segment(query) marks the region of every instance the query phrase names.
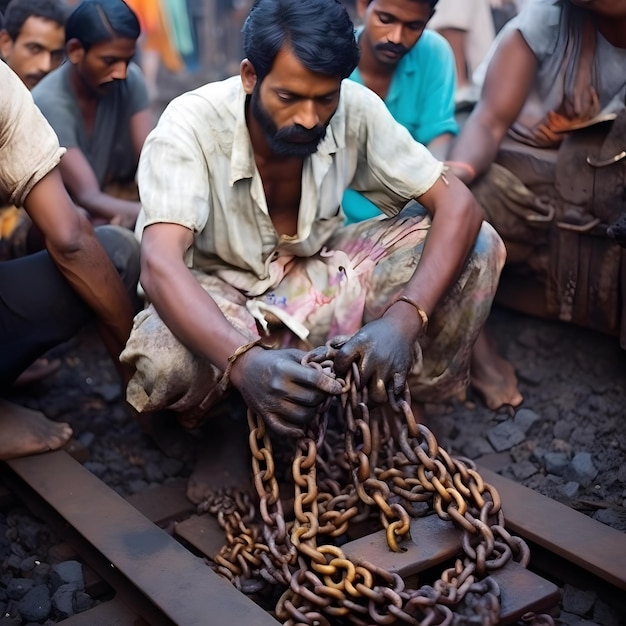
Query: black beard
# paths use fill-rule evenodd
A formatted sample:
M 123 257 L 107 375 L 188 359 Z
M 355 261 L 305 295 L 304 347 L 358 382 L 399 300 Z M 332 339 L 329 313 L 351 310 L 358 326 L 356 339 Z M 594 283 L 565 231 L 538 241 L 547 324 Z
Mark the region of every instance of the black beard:
M 268 113 L 261 104 L 257 88 L 255 88 L 251 96 L 251 111 L 262 130 L 271 152 L 279 156 L 290 157 L 306 157 L 315 152 L 319 144 L 326 134 L 327 125 L 307 129 L 298 125 L 278 129 Z

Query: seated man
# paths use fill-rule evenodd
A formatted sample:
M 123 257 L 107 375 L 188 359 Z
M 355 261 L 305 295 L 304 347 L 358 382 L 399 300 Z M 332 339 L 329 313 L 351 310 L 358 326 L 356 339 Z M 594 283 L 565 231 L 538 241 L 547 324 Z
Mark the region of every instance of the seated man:
M 622 345 L 626 347 L 626 326 L 621 317 L 624 307 L 620 293 L 622 256 L 619 246 L 606 237 L 607 227 L 626 209 L 623 193 L 626 170 L 623 154 L 626 119 L 626 3 L 591 3 L 580 0 L 536 0 L 525 3 L 521 12 L 503 27 L 487 70 L 481 98 L 466 123 L 450 156 L 450 170 L 470 186 L 507 245 L 509 281 L 503 281 L 502 301 L 522 311 L 568 321 L 620 336 Z M 493 349 L 484 334 L 477 343 L 475 357 L 477 379 L 494 404 L 511 403 L 518 397 L 514 372 L 492 359 Z
M 64 28 L 68 10 L 62 0 L 10 0 L 5 13 L 4 24 L 0 24 L 0 54 L 4 60 L 29 89 L 33 88 L 39 81 L 51 71 L 57 68 L 65 57 L 65 32 Z M 24 209 L 11 206 L 0 207 L 0 261 L 24 255 L 29 251 L 41 248 L 42 243 Z M 60 367 L 60 361 L 39 358 L 17 378 L 16 384 L 24 384 L 36 381 L 53 373 Z
M 103 227 L 95 234 L 89 221 L 72 203 L 63 185 L 58 168 L 63 152 L 53 131 L 34 104 L 28 91 L 16 75 L 4 63 L 0 64 L 0 200 L 24 207 L 45 240 L 45 251 L 0 263 L 0 388 L 8 386 L 36 358 L 52 347 L 70 338 L 90 320 L 96 320 L 112 357 L 119 366 L 118 356 L 130 331 L 134 309 L 130 295 L 135 290 L 139 272 L 138 245 L 128 230 L 112 226 Z M 37 413 L 16 410 L 9 403 L 0 401 L 0 460 L 57 448 L 64 444 L 72 433 L 69 425 L 50 422 Z M 118 271 L 104 250 L 114 251 Z M 128 379 L 127 371 L 120 365 L 122 380 Z
M 427 146 L 436 157 L 443 160 L 446 156 L 451 140 L 459 131 L 454 115 L 455 73 L 454 60 L 450 46 L 439 34 L 424 29 L 434 12 L 438 0 L 358 0 L 357 8 L 364 25 L 357 32 L 360 54 L 359 65 L 349 77 L 371 89 L 382 98 L 395 119 L 408 129 L 414 139 Z M 344 195 L 342 204 L 348 223 L 357 222 L 380 214 L 378 207 L 354 190 L 348 189 Z
M 334 360 L 340 376 L 356 363 L 373 402 L 385 402 L 388 393 L 400 394 L 408 380 L 415 403 L 447 397 L 466 388 L 471 348 L 488 314 L 504 260 L 504 248 L 468 189 L 453 176 L 443 176 L 445 166 L 398 124 L 378 96 L 348 78 L 358 63 L 358 49 L 349 15 L 336 0 L 258 0 L 244 24 L 245 58 L 238 76 L 201 87 L 172 101 L 146 142 L 137 172 L 143 207 L 136 227 L 142 243 L 142 283 L 151 305 L 138 315 L 121 360 L 137 369 L 127 388 L 127 399 L 139 412 L 168 408 L 188 427 L 197 425 L 232 386 L 275 433 L 298 435 L 325 399 L 341 390 L 338 382 L 300 362 L 304 351 L 340 334 L 349 337 Z M 387 217 L 345 226 L 340 200 L 349 185 L 377 203 Z M 208 481 L 195 473 L 187 495 L 196 503 L 205 497 Z M 399 213 L 415 198 L 431 213 Z M 281 347 L 266 350 L 258 344 L 260 336 Z
M 0 54 L 4 60 L 30 90 L 45 76 L 60 65 L 65 56 L 65 24 L 67 9 L 61 0 L 12 0 L 7 7 L 4 19 L 4 24 L 0 33 Z
M 473 73 L 488 53 L 495 36 L 495 29 L 490 0 L 440 0 L 437 11 L 429 26 L 441 34 L 451 45 L 456 63 L 457 83 L 456 102 L 459 109 L 467 108 L 476 102 L 479 90 L 472 80 Z
M 60 142 L 67 150 L 60 167 L 63 180 L 75 202 L 89 213 L 95 223 L 113 223 L 130 227 L 134 225 L 140 206 L 137 197 L 116 197 L 106 192 L 107 185 L 133 183 L 139 154 L 152 123 L 147 90 L 140 69 L 132 62 L 140 29 L 136 16 L 122 0 L 84 0 L 71 12 L 66 25 L 66 50 L 68 62 L 44 79 L 33 91 L 35 101 L 57 134 Z
M 12 0 L 7 7 L 4 24 L 0 26 L 0 55 L 30 90 L 45 76 L 58 67 L 65 56 L 64 40 L 65 34 L 64 28 L 67 10 L 62 0 Z M 29 240 L 31 222 L 24 211 L 13 206 L 0 207 L 0 261 L 25 254 L 32 245 Z

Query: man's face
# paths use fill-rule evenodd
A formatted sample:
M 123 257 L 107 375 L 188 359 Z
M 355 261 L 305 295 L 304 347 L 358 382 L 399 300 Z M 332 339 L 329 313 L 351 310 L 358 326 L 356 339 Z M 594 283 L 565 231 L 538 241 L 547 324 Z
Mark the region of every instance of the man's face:
M 258 81 L 251 93 L 251 112 L 273 153 L 281 156 L 304 157 L 315 152 L 320 142 L 325 136 L 327 127 L 338 106 L 341 79 L 309 71 L 290 50 L 283 50 L 277 55 L 271 70 L 259 85 Z
M 31 16 L 26 19 L 17 38 L 13 41 L 5 30 L 0 34 L 0 51 L 9 66 L 21 79 L 30 90 L 47 74 L 58 67 L 64 58 L 64 27 L 53 21 L 38 17 Z
M 433 12 L 427 2 L 412 0 L 358 0 L 358 6 L 359 14 L 363 21 L 364 29 L 360 39 L 360 44 L 368 46 L 376 60 L 383 65 L 395 66 L 411 49 L 417 42 L 421 36 Z
M 76 52 L 70 54 L 70 59 L 76 68 L 81 80 L 88 90 L 97 95 L 103 96 L 110 92 L 114 84 L 118 81 L 126 79 L 128 66 L 135 53 L 136 40 L 128 38 L 115 38 L 115 39 L 95 44 L 86 52 L 81 46 Z

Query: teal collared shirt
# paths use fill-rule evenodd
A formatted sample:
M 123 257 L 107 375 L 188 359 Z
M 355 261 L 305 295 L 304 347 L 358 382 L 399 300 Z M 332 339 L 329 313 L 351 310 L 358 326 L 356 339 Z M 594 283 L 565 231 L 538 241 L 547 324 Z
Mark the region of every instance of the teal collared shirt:
M 384 101 L 388 109 L 396 120 L 408 129 L 414 140 L 426 145 L 443 133 L 458 134 L 459 128 L 454 116 L 456 76 L 453 53 L 447 41 L 436 32 L 426 29 L 417 43 L 400 61 L 393 75 L 389 90 Z M 344 195 L 342 203 L 347 223 L 355 223 L 381 214 L 380 210 L 370 201 L 354 190 L 348 189 Z M 357 66 L 349 79 L 364 84 Z M 356 33 L 358 38 L 362 31 L 362 26 Z

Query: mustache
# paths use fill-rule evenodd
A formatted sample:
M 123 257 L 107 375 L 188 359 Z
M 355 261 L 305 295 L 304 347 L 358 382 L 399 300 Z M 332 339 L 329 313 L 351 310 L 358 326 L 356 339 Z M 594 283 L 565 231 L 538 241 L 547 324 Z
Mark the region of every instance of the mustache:
M 398 55 L 402 55 L 406 54 L 409 50 L 404 45 L 400 44 L 396 44 L 389 42 L 385 43 L 382 43 L 375 46 L 376 50 L 383 51 L 391 52 Z
M 308 129 L 298 125 L 288 127 L 278 130 L 275 134 L 275 139 L 282 141 L 290 141 L 308 143 L 318 142 L 326 133 L 326 126 L 317 126 L 311 129 Z

